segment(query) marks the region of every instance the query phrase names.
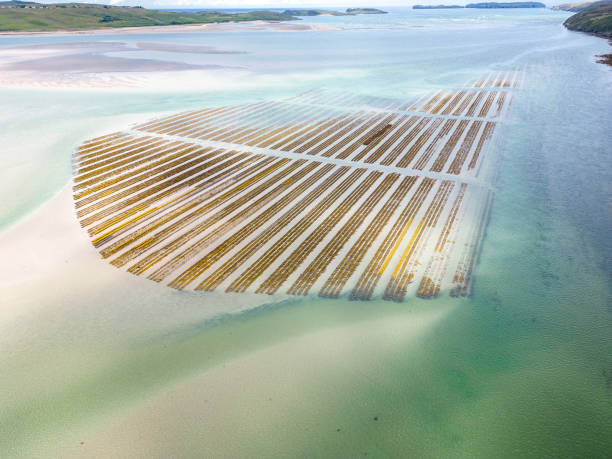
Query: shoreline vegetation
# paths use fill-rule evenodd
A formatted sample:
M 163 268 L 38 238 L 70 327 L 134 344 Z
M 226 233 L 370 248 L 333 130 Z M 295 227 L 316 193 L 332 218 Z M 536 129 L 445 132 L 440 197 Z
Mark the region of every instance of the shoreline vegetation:
M 553 7 L 552 9 L 573 12 L 577 13 L 568 18 L 563 24 L 568 30 L 586 33 L 597 36 L 601 38 L 608 39 L 612 46 L 612 0 L 596 2 L 587 2 L 564 4 Z M 612 53 L 595 56 L 597 57 L 596 63 L 612 66 Z
M 490 2 L 483 3 L 471 3 L 464 6 L 458 5 L 414 5 L 412 9 L 448 9 L 465 8 L 488 9 L 524 8 L 545 8 L 544 4 L 540 2 L 510 2 L 506 3 Z
M 569 3 L 552 6 L 550 10 L 560 11 L 575 12 L 579 12 L 591 6 L 598 2 L 592 1 L 588 2 L 579 2 Z
M 585 32 L 601 36 L 605 38 L 612 39 L 612 2 L 597 2 L 578 12 L 567 19 L 564 24 L 569 30 Z
M 70 31 L 135 27 L 181 25 L 193 25 L 217 23 L 258 21 L 295 21 L 299 18 L 282 13 L 269 11 L 254 11 L 242 13 L 229 13 L 209 11 L 194 13 L 180 13 L 145 9 L 141 7 L 131 7 L 81 3 L 65 3 L 43 4 L 32 2 L 10 1 L 0 3 L 0 32 L 25 32 Z
M 348 8 L 344 12 L 328 10 L 288 10 L 281 12 L 258 10 L 236 13 L 231 13 L 212 11 L 204 11 L 192 13 L 151 10 L 138 6 L 133 7 L 83 3 L 60 3 L 46 4 L 16 0 L 12 1 L 0 1 L 0 32 L 34 32 L 75 31 L 140 27 L 197 25 L 219 23 L 266 21 L 278 22 L 300 20 L 298 16 L 317 16 L 321 15 L 348 16 L 367 14 L 385 14 L 388 12 L 372 8 Z

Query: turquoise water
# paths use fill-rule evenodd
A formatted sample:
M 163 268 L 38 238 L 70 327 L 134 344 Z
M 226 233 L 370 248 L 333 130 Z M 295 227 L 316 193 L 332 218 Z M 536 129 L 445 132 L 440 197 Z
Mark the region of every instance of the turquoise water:
M 67 41 L 111 40 L 132 43 L 144 41 L 204 45 L 247 54 L 203 55 L 142 52 L 141 57 L 244 67 L 244 84 L 222 89 L 169 88 L 163 92 L 0 88 L 1 119 L 0 228 L 8 229 L 48 202 L 71 178 L 71 151 L 81 140 L 107 131 L 120 119 L 138 120 L 162 112 L 291 95 L 317 87 L 349 89 L 371 95 L 411 98 L 428 90 L 457 86 L 492 70 L 523 69 L 525 78 L 496 143 L 501 160 L 489 225 L 477 269 L 473 295 L 468 300 L 410 300 L 404 303 L 323 301 L 313 298 L 268 304 L 252 311 L 211 320 L 206 311 L 222 300 L 256 306 L 270 300 L 236 296 L 227 299 L 161 289 L 128 277 L 120 282 L 103 270 L 100 281 L 79 284 L 68 271 L 56 293 L 33 297 L 38 280 L 19 282 L 22 291 L 5 291 L 15 305 L 37 312 L 2 321 L 1 385 L 4 389 L 0 443 L 8 456 L 165 457 L 412 457 L 609 457 L 612 446 L 612 299 L 611 291 L 612 71 L 593 60 L 609 48 L 605 40 L 566 31 L 561 25 L 567 14 L 544 10 L 490 11 L 465 10 L 419 11 L 391 9 L 392 15 L 312 18 L 305 22 L 350 30 L 288 33 L 261 31 L 227 33 L 0 38 L 0 46 Z

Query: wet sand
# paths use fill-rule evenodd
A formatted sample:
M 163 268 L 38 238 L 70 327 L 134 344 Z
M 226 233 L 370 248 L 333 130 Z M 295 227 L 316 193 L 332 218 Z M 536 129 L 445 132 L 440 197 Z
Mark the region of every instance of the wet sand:
M 146 401 L 121 412 L 111 422 L 97 425 L 74 436 L 66 437 L 56 452 L 63 457 L 154 457 L 194 457 L 194 450 L 202 457 L 296 457 L 305 446 L 295 432 L 302 430 L 313 440 L 310 451 L 317 457 L 326 457 L 331 443 L 341 444 L 347 457 L 357 457 L 365 454 L 363 443 L 353 441 L 350 436 L 359 430 L 367 437 L 369 429 L 390 428 L 389 415 L 374 402 L 359 398 L 354 389 L 389 384 L 382 366 L 375 365 L 401 347 L 408 350 L 405 355 L 414 354 L 418 340 L 433 333 L 437 325 L 452 312 L 452 308 L 435 309 L 411 314 L 383 313 L 379 319 L 358 321 L 340 326 L 329 326 L 274 343 L 261 349 L 247 352 L 216 366 L 178 381 L 151 395 Z M 322 394 L 329 392 L 345 394 L 334 401 L 326 402 Z M 347 412 L 354 417 L 347 423 Z
M 139 49 L 153 51 L 157 51 L 175 53 L 200 54 L 244 54 L 247 52 L 243 51 L 221 50 L 209 46 L 187 45 L 183 45 L 164 43 L 143 42 L 136 45 Z
M 243 49 L 220 49 L 210 46 L 153 42 L 140 42 L 130 45 L 121 41 L 92 41 L 87 42 L 39 44 L 19 46 L 0 47 L 0 86 L 19 87 L 79 89 L 84 88 L 107 89 L 129 89 L 185 88 L 212 80 L 230 81 L 232 77 L 215 75 L 220 71 L 239 72 L 244 76 L 245 67 L 231 66 L 207 62 L 200 64 L 182 62 L 179 54 L 206 55 L 224 55 L 247 54 Z M 141 34 L 148 33 L 224 33 L 250 31 L 311 32 L 336 29 L 324 26 L 262 21 L 236 23 L 218 23 L 198 25 L 184 25 L 156 27 L 140 27 L 78 31 L 67 31 L 20 33 L 0 33 L 0 36 L 39 36 L 88 35 L 93 36 Z M 149 51 L 165 53 L 169 59 L 138 59 L 138 54 Z M 135 57 L 107 56 L 111 53 L 128 52 Z M 171 59 L 173 54 L 177 55 L 176 60 Z
M 194 64 L 171 60 L 173 53 L 180 53 L 207 55 L 244 54 L 242 50 L 223 50 L 212 47 L 188 45 L 140 42 L 132 46 L 120 41 L 105 42 L 97 41 L 86 42 L 39 44 L 0 48 L 0 85 L 22 87 L 103 88 L 109 89 L 158 87 L 169 81 L 201 80 L 209 79 L 212 74 L 221 70 L 234 71 L 245 71 L 244 67 L 221 65 L 213 63 Z M 167 53 L 169 60 L 142 58 L 137 57 L 147 51 L 155 51 Z M 108 55 L 107 53 L 130 53 L 129 57 Z
M 111 72 L 157 72 L 202 69 L 208 69 L 231 68 L 217 65 L 195 65 L 150 59 L 133 59 L 118 57 L 111 57 L 95 53 L 87 53 L 67 56 L 57 56 L 30 60 L 9 64 L 1 68 L 6 71 L 24 71 L 54 73 L 88 73 Z
M 75 220 L 69 186 L 0 237 L 0 251 L 14 262 L 0 265 L 0 288 L 5 294 L 6 306 L 0 312 L 0 344 L 4 347 L 0 363 L 12 378 L 4 381 L 3 417 L 11 440 L 2 446 L 9 458 L 18 452 L 34 457 L 125 457 L 142 454 L 177 456 L 198 450 L 213 456 L 226 446 L 234 457 L 253 456 L 262 445 L 262 432 L 276 430 L 276 441 L 266 441 L 268 447 L 287 452 L 301 445 L 295 441 L 294 410 L 299 408 L 303 426 L 327 441 L 336 440 L 336 429 L 344 427 L 322 395 L 330 388 L 360 397 L 351 387 L 384 384 L 386 377 L 373 362 L 401 353 L 436 328 L 437 324 L 459 306 L 456 302 L 415 309 L 392 304 L 300 300 L 267 306 L 268 297 L 253 295 L 238 302 L 233 295 L 180 292 L 126 275 L 102 263 Z M 376 406 L 353 406 L 366 426 L 377 416 Z M 36 411 L 36 421 L 20 431 L 18 417 Z M 242 318 L 229 319 L 228 314 L 260 307 Z M 300 403 L 306 393 L 311 407 Z M 33 434 L 38 439 L 34 444 L 27 441 Z M 25 406 L 19 401 L 37 400 Z

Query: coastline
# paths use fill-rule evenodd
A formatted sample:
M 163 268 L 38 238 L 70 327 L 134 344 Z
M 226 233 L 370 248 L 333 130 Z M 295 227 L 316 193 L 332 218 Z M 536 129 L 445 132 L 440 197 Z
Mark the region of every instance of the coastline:
M 201 24 L 190 24 L 155 26 L 150 26 L 75 30 L 35 31 L 1 31 L 0 36 L 49 36 L 82 35 L 105 35 L 151 33 L 203 33 L 234 32 L 248 30 L 262 30 L 271 29 L 274 31 L 285 32 L 324 31 L 343 30 L 339 28 L 319 25 L 301 24 L 296 24 L 288 22 L 268 21 L 258 20 L 254 21 L 228 22 L 220 22 Z
M 608 53 L 606 54 L 596 55 L 597 60 L 595 61 L 598 63 L 610 66 L 612 67 L 612 53 Z M 593 34 L 601 38 L 607 39 L 611 47 L 612 47 L 612 38 L 598 34 Z
M 0 213 L 10 225 L 0 229 L 0 288 L 5 305 L 0 312 L 2 422 L 0 457 L 277 457 L 525 457 L 606 457 L 612 449 L 612 331 L 609 237 L 612 215 L 605 209 L 612 176 L 608 163 L 612 72 L 595 64 L 598 55 L 612 52 L 606 44 L 586 36 L 564 33 L 561 22 L 528 11 L 477 24 L 456 14 L 434 27 L 424 14 L 414 26 L 409 13 L 387 18 L 388 24 L 333 34 L 276 34 L 264 24 L 241 23 L 228 35 L 216 24 L 208 30 L 150 33 L 138 26 L 131 36 L 120 29 L 27 37 L 15 35 L 0 40 L 0 80 L 3 198 Z M 101 259 L 75 214 L 71 152 L 87 139 L 200 108 L 270 101 L 329 88 L 329 94 L 350 91 L 382 99 L 396 95 L 408 98 L 437 87 L 456 87 L 485 68 L 500 72 L 512 65 L 523 69 L 522 83 L 491 145 L 499 163 L 491 188 L 494 197 L 469 297 L 392 302 L 276 296 L 176 290 L 114 268 Z M 226 67 L 163 71 L 168 62 Z M 230 118 L 223 129 L 235 129 Z M 460 38 L 448 46 L 450 34 Z M 347 99 L 354 108 L 361 99 Z
M 608 53 L 606 54 L 596 55 L 597 60 L 596 61 L 597 63 L 607 65 L 612 67 L 612 53 Z M 607 40 L 610 46 L 612 47 L 612 37 L 596 33 L 588 33 L 590 34 L 603 39 Z
M 579 30 L 572 29 L 568 27 L 564 23 L 564 25 L 568 31 L 582 33 L 600 38 L 607 40 L 610 46 L 612 47 L 612 37 L 597 33 L 593 32 L 587 32 Z M 595 55 L 596 59 L 596 63 L 605 65 L 612 66 L 612 53 L 606 53 L 608 54 Z
M 269 398 L 291 401 L 300 396 L 301 380 L 312 388 L 307 397 L 318 407 L 322 406 L 317 394 L 323 392 L 326 384 L 345 386 L 355 393 L 371 380 L 382 379 L 379 367 L 364 362 L 380 362 L 391 349 L 396 356 L 410 346 L 418 356 L 418 343 L 435 331 L 437 327 L 459 307 L 447 299 L 435 307 L 407 309 L 395 304 L 360 304 L 293 300 L 281 309 L 282 301 L 271 303 L 267 296 L 251 295 L 240 302 L 223 293 L 205 295 L 213 301 L 202 308 L 203 294 L 186 294 L 129 276 L 103 264 L 76 221 L 70 181 L 55 195 L 0 235 L 0 246 L 16 263 L 0 265 L 2 289 L 9 292 L 7 307 L 0 312 L 0 328 L 6 352 L 0 360 L 5 368 L 10 368 L 11 380 L 5 380 L 3 408 L 7 413 L 6 429 L 12 436 L 3 446 L 6 457 L 17 457 L 25 451 L 39 457 L 97 457 L 107 447 L 120 456 L 133 451 L 130 440 L 142 434 L 153 447 L 169 450 L 181 447 L 179 438 L 196 439 L 203 433 L 219 440 L 201 446 L 212 454 L 230 443 L 235 432 L 230 427 L 253 411 L 258 411 L 231 450 L 236 454 L 257 439 L 258 427 L 268 419 L 285 419 L 285 403 L 270 403 Z M 328 421 L 315 431 L 319 436 L 334 435 L 338 419 Z M 132 371 L 144 358 L 149 369 L 131 383 Z M 341 377 L 348 366 L 362 376 L 350 384 Z M 251 375 L 256 375 L 246 392 L 227 381 L 243 381 Z M 157 375 L 154 368 L 162 368 L 170 352 L 176 363 Z M 123 376 L 110 385 L 104 374 L 115 371 Z M 17 415 L 36 416 L 37 421 L 22 425 Z M 300 419 L 313 425 L 319 412 L 315 411 Z M 366 406 L 359 409 L 361 419 L 376 415 Z M 173 406 L 180 406 L 181 420 L 174 416 Z M 296 437 L 290 422 L 284 433 Z M 81 395 L 87 401 L 74 405 L 74 400 Z M 224 347 L 214 347 L 220 338 L 226 340 Z M 22 400 L 37 400 L 29 409 Z M 172 424 L 184 432 L 178 438 Z M 155 435 L 156 429 L 163 429 L 168 435 Z M 232 335 L 243 337 L 235 342 L 228 341 Z M 333 401 L 343 407 L 341 397 Z
M 587 33 L 587 34 L 606 39 L 611 46 L 612 44 L 612 29 L 608 19 L 612 13 L 612 5 L 605 2 L 591 4 L 584 8 L 579 10 L 568 18 L 563 23 L 564 27 L 570 31 Z M 606 53 L 608 54 L 596 55 L 596 62 L 598 63 L 612 66 L 612 53 Z

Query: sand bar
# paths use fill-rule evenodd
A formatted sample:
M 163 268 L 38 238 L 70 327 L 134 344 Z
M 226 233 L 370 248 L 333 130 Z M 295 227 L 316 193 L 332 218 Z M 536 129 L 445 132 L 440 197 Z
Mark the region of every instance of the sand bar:
M 211 33 L 234 32 L 272 30 L 270 31 L 287 32 L 326 31 L 343 30 L 339 28 L 320 25 L 303 24 L 299 24 L 287 22 L 263 21 L 250 21 L 248 22 L 235 22 L 157 26 L 130 27 L 118 28 L 107 28 L 83 30 L 70 30 L 27 32 L 0 32 L 0 36 L 4 35 L 9 36 L 53 36 L 76 35 L 109 35 L 132 34 L 187 33 Z

